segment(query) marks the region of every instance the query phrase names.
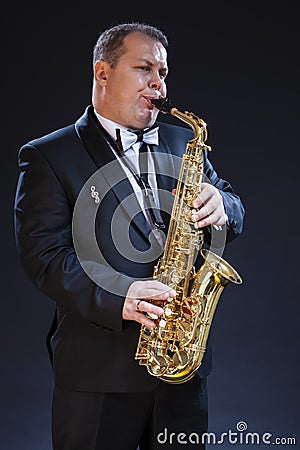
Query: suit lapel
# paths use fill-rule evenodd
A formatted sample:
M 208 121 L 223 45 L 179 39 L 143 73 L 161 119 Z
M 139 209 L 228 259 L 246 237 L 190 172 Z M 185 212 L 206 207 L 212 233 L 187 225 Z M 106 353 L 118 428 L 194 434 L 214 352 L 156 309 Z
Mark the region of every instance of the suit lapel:
M 176 160 L 172 154 L 166 141 L 163 136 L 160 136 L 160 142 L 158 146 L 152 146 L 151 150 L 154 158 L 156 173 L 157 184 L 159 189 L 169 191 L 173 188 L 174 180 L 178 178 L 178 175 L 176 171 Z
M 146 240 L 149 241 L 149 234 L 151 230 L 150 226 L 142 213 L 138 214 L 140 207 L 131 184 L 128 180 L 124 171 L 114 155 L 110 145 L 115 148 L 115 144 L 111 138 L 102 127 L 95 115 L 93 111 L 93 107 L 89 106 L 86 110 L 84 115 L 75 123 L 75 129 L 84 147 L 91 157 L 97 167 L 101 170 L 101 174 L 108 184 L 116 197 L 125 215 L 127 215 L 129 221 L 132 221 Z M 124 207 L 124 201 L 127 206 Z M 128 198 L 130 201 L 125 201 Z

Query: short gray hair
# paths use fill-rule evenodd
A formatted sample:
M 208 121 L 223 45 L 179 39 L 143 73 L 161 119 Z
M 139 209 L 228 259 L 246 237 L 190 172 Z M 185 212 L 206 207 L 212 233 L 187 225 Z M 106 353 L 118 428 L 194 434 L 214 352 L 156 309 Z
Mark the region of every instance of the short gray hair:
M 168 46 L 168 40 L 166 35 L 158 28 L 144 23 L 134 22 L 130 23 L 124 23 L 113 26 L 101 33 L 94 47 L 93 54 L 93 65 L 99 60 L 107 62 L 112 67 L 116 66 L 120 57 L 125 53 L 126 49 L 124 43 L 124 38 L 128 35 L 135 32 L 139 32 L 161 43 L 166 49 Z

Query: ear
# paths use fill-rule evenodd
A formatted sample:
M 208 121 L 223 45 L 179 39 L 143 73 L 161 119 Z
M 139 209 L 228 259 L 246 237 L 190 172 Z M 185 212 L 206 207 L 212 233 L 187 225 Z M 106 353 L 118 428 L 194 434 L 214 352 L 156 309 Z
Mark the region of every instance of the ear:
M 109 66 L 106 62 L 100 60 L 96 62 L 94 66 L 94 78 L 96 82 L 103 86 L 105 86 L 107 78 Z

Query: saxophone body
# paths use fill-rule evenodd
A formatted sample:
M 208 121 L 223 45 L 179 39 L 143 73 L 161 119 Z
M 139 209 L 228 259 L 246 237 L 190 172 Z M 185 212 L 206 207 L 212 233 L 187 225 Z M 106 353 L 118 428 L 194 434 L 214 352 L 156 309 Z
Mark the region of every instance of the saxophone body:
M 182 159 L 164 252 L 154 269 L 153 278 L 176 290 L 176 296 L 168 301 L 154 302 L 163 308 L 164 314 L 155 320 L 156 326 L 151 330 L 142 325 L 135 356 L 140 365 L 144 365 L 150 374 L 166 382 L 176 384 L 185 382 L 191 379 L 201 364 L 206 348 L 206 344 L 217 303 L 225 286 L 230 282 L 240 284 L 242 280 L 238 274 L 224 259 L 210 251 L 202 248 L 204 243 L 204 233 L 192 219 L 193 201 L 200 192 L 203 173 L 203 151 L 212 149 L 206 144 L 207 136 L 206 123 L 200 118 L 190 112 L 182 112 L 172 106 L 168 99 L 151 100 L 159 110 L 165 113 L 170 113 L 187 124 L 193 129 L 194 137 L 187 142 L 186 149 Z M 194 264 L 200 251 L 204 261 L 197 273 Z

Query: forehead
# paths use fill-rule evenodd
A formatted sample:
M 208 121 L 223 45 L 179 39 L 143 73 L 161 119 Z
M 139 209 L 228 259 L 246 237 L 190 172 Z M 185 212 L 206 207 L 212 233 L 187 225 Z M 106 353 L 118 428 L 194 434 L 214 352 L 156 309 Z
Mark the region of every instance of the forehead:
M 130 34 L 125 37 L 124 42 L 126 49 L 126 53 L 122 56 L 128 57 L 134 59 L 147 59 L 154 64 L 160 64 L 166 67 L 167 65 L 167 52 L 165 48 L 159 41 L 155 40 L 144 34 L 139 32 L 135 32 Z

